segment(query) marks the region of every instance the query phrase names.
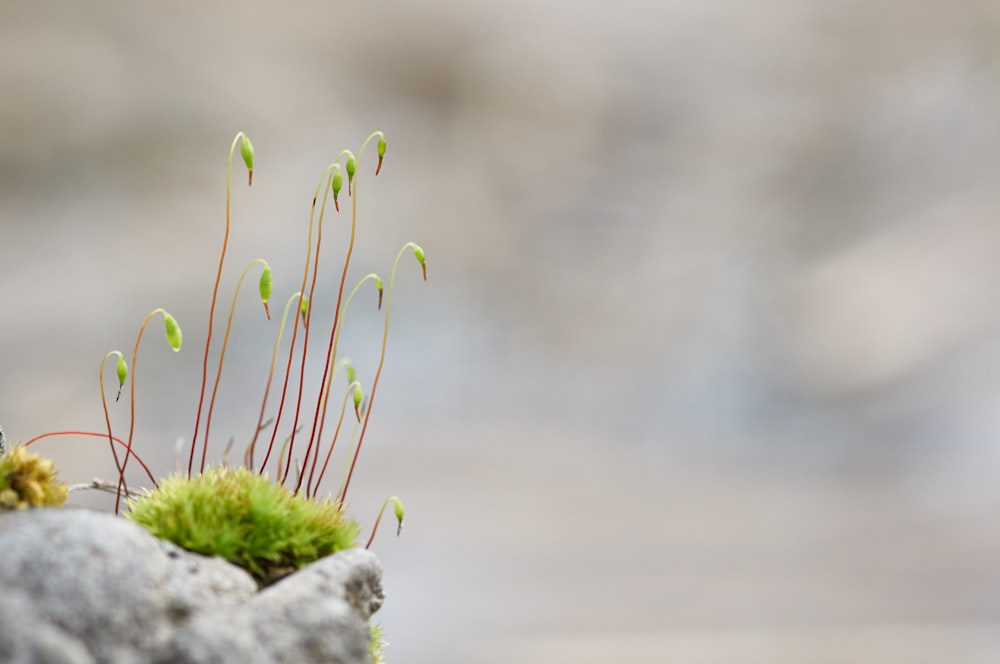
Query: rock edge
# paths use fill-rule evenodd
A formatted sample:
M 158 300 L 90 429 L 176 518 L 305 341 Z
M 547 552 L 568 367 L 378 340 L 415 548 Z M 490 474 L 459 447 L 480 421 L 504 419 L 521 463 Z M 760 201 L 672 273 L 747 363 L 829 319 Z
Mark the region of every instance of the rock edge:
M 275 662 L 361 664 L 368 662 L 369 618 L 382 605 L 381 567 L 373 554 L 356 548 L 324 558 L 261 590 L 249 574 L 224 560 L 191 553 L 157 538 L 123 518 L 83 509 L 64 508 L 0 512 L 0 661 L 16 664 L 82 664 L 143 662 L 189 664 L 238 661 L 242 664 Z

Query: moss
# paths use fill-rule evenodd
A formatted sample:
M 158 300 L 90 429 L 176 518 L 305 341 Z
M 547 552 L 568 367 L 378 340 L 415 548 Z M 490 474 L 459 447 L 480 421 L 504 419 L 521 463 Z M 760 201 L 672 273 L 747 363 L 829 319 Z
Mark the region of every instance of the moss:
M 385 664 L 386 661 L 384 655 L 383 650 L 388 644 L 383 640 L 384 634 L 384 628 L 380 625 L 376 624 L 371 626 L 370 631 L 369 656 L 371 664 Z
M 353 546 L 359 534 L 358 525 L 344 515 L 342 505 L 331 500 L 308 499 L 270 481 L 268 477 L 246 469 L 217 467 L 196 476 L 172 475 L 160 483 L 158 488 L 129 501 L 128 518 L 158 537 L 172 542 L 185 549 L 206 555 L 219 556 L 245 569 L 263 583 L 272 581 L 322 557 Z
M 30 452 L 24 447 L 18 446 L 12 448 L 0 457 L 0 510 L 11 509 L 23 509 L 29 507 L 60 506 L 65 502 L 68 492 L 68 486 L 58 481 L 56 472 L 53 462 Z

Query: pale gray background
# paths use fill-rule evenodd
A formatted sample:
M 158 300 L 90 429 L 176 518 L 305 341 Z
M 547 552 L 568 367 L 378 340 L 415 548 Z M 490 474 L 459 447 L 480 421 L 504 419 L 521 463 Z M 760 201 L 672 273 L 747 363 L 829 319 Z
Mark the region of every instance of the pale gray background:
M 238 176 L 222 310 L 241 266 L 261 254 L 275 265 L 277 307 L 299 282 L 309 199 L 323 165 L 378 127 L 390 136 L 384 175 L 364 181 L 355 274 L 387 270 L 398 245 L 413 238 L 428 250 L 430 282 L 406 262 L 395 302 L 384 381 L 352 497 L 352 512 L 367 526 L 387 493 L 402 495 L 409 511 L 404 537 L 378 539 L 389 598 L 382 614 L 393 662 L 995 662 L 1000 654 L 1000 192 L 1000 10 L 994 2 L 741 0 L 478 2 L 23 2 L 7 0 L 0 8 L 0 417 L 12 442 L 52 429 L 102 427 L 96 376 L 100 356 L 113 346 L 130 351 L 141 318 L 156 305 L 170 309 L 185 328 L 186 348 L 174 357 L 152 327 L 137 369 L 138 450 L 163 473 L 171 469 L 174 440 L 191 435 L 210 292 L 222 235 L 226 150 L 237 129 L 252 135 L 259 158 L 252 190 Z M 249 294 L 241 301 L 213 432 L 215 459 L 229 435 L 244 442 L 253 428 L 274 332 Z M 85 438 L 41 442 L 70 482 L 110 476 L 113 464 L 105 444 Z M 369 305 L 355 310 L 342 346 L 371 378 L 381 319 Z M 344 240 L 330 225 L 322 288 L 332 293 Z M 128 429 L 125 402 L 114 411 L 118 432 Z M 73 498 L 107 508 L 103 496 Z

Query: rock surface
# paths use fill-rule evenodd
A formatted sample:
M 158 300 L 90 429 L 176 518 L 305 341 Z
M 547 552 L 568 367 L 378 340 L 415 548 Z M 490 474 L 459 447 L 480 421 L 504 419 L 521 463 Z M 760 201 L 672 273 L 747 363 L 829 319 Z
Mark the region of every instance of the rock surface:
M 189 664 L 238 661 L 242 664 L 273 662 L 367 663 L 369 634 L 368 619 L 382 604 L 381 570 L 376 557 L 364 550 L 349 550 L 321 560 L 261 590 L 247 572 L 222 560 L 199 556 L 157 539 L 126 519 L 80 509 L 42 509 L 0 513 L 0 661 L 15 664 L 71 664 L 148 662 Z

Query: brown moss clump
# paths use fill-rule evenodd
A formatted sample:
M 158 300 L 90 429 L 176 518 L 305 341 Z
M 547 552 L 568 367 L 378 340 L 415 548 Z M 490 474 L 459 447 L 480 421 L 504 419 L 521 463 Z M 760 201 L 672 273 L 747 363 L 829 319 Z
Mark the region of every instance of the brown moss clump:
M 61 506 L 65 501 L 68 493 L 68 486 L 57 480 L 57 472 L 52 461 L 31 453 L 25 447 L 15 446 L 0 457 L 0 510 L 23 509 L 30 507 Z

